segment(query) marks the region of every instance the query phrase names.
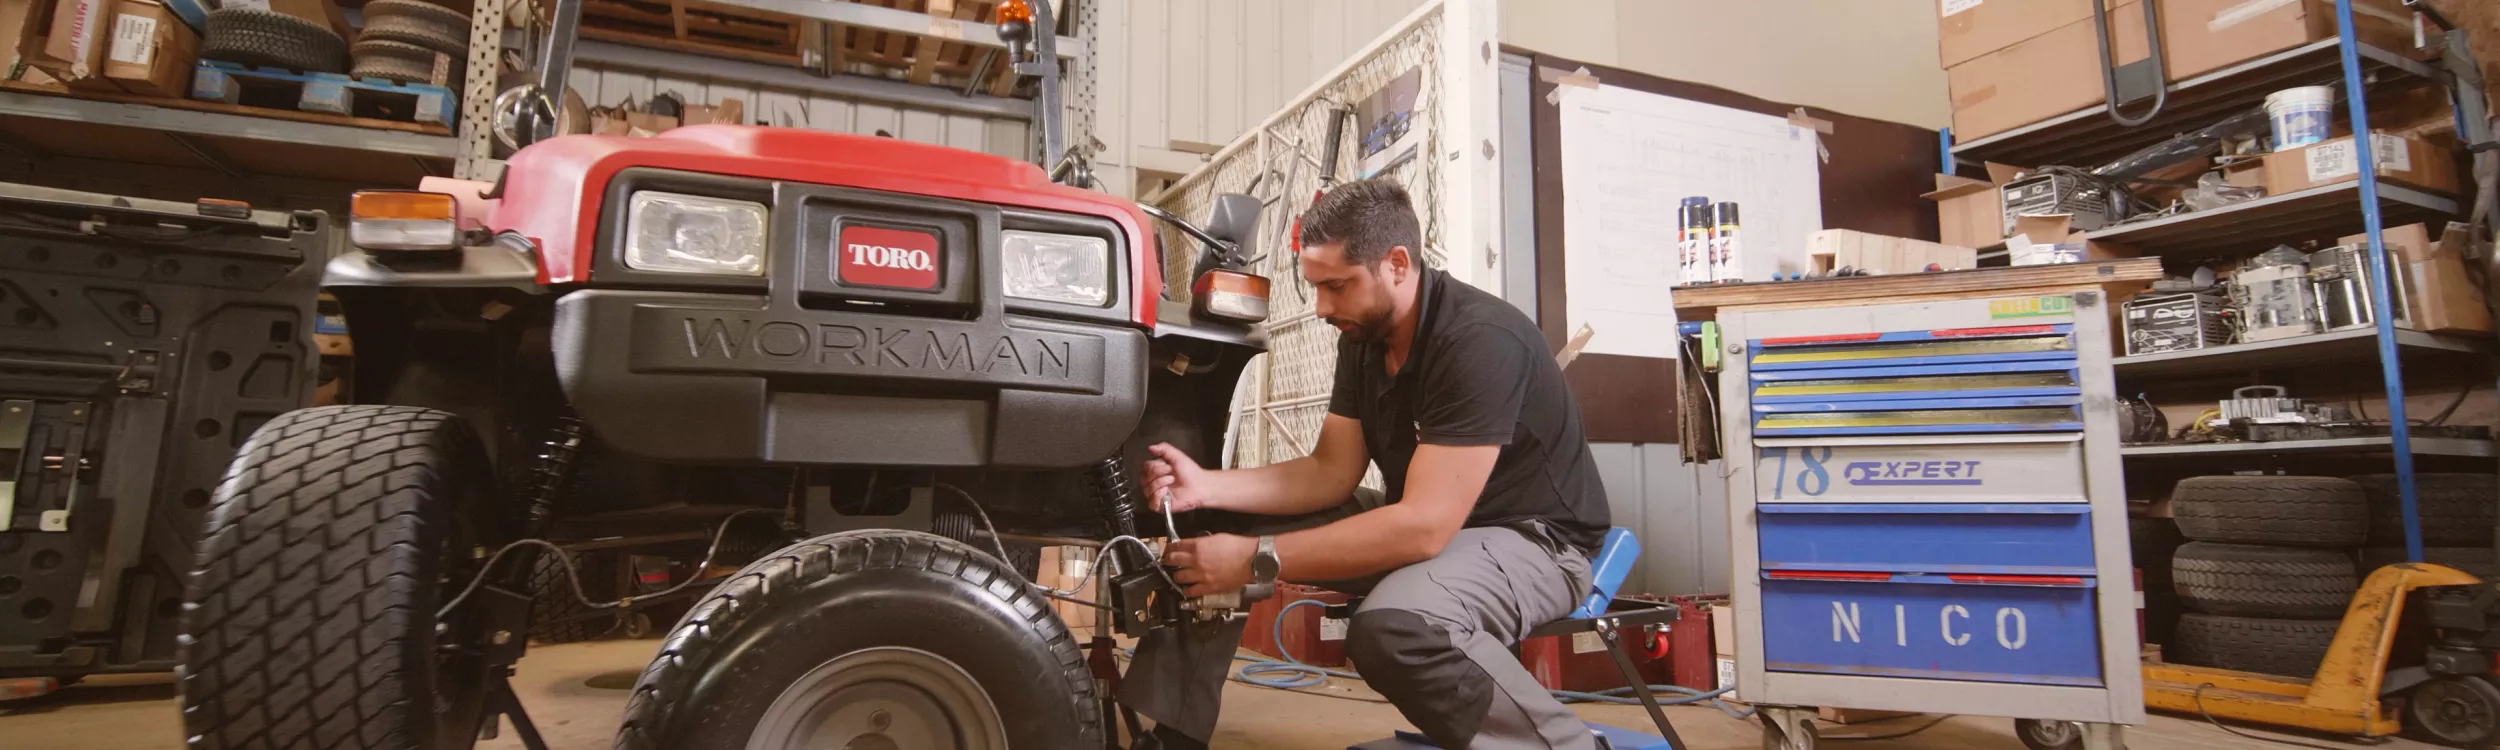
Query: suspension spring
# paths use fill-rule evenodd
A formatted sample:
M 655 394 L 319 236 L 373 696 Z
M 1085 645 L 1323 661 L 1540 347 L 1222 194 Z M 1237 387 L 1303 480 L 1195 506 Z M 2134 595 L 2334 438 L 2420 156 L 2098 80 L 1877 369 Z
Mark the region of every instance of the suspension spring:
M 1093 467 L 1093 478 L 1103 517 L 1110 537 L 1137 535 L 1135 516 L 1139 494 L 1133 474 L 1124 454 L 1115 450 L 1112 454 L 1096 462 Z M 1141 551 L 1132 546 L 1118 547 L 1114 554 L 1119 555 L 1120 571 L 1140 570 L 1153 563 Z
M 529 507 L 528 523 L 531 537 L 544 537 L 553 521 L 559 504 L 565 497 L 571 487 L 589 439 L 587 424 L 575 416 L 565 415 L 557 418 L 546 439 L 528 481 Z

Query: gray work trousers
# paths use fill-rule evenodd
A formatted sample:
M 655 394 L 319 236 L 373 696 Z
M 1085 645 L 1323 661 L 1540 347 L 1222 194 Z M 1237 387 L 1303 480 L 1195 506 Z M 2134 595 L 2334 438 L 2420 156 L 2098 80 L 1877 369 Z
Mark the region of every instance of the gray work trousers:
M 1437 557 L 1360 581 L 1305 583 L 1365 596 L 1349 624 L 1346 648 L 1359 673 L 1425 735 L 1445 749 L 1579 750 L 1596 747 L 1592 732 L 1529 674 L 1508 648 L 1532 629 L 1567 616 L 1589 586 L 1589 564 L 1583 553 L 1536 525 L 1518 527 L 1472 527 L 1461 530 Z M 1213 735 L 1223 684 L 1234 668 L 1233 657 L 1247 621 L 1234 620 L 1154 630 L 1142 638 L 1119 690 L 1119 699 L 1161 725 L 1205 741 Z M 1260 535 L 1321 525 L 1379 505 L 1377 494 L 1362 493 L 1347 505 L 1307 516 L 1262 518 L 1244 531 Z M 1291 580 L 1292 560 L 1284 560 L 1287 579 Z

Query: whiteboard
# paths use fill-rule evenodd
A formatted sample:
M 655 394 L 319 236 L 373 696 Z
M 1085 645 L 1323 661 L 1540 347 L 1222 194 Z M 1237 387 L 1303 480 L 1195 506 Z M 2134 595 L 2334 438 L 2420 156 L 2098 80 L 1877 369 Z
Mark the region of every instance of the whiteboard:
M 1821 227 L 1817 134 L 1776 117 L 1613 86 L 1558 88 L 1564 212 L 1567 331 L 1589 325 L 1595 332 L 1584 352 L 1647 357 L 1675 357 L 1671 287 L 1675 281 L 1679 200 L 1691 195 L 1740 204 L 1740 262 L 1745 280 L 1768 281 L 1774 273 L 1807 270 L 1806 237 Z

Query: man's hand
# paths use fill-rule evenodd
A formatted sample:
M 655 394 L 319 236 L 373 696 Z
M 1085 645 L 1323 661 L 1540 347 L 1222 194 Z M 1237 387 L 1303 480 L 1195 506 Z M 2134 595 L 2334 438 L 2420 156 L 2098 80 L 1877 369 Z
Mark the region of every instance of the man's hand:
M 1156 457 L 1145 464 L 1145 488 L 1149 510 L 1162 511 L 1167 498 L 1171 505 L 1169 511 L 1177 513 L 1215 506 L 1207 486 L 1209 473 L 1183 451 L 1166 443 L 1159 443 L 1147 449 Z
M 1181 568 L 1174 576 L 1175 580 L 1185 586 L 1183 593 L 1189 596 L 1198 596 L 1239 590 L 1254 582 L 1251 563 L 1259 544 L 1255 538 L 1227 534 L 1216 534 L 1174 541 L 1168 546 L 1163 557 L 1163 563 Z

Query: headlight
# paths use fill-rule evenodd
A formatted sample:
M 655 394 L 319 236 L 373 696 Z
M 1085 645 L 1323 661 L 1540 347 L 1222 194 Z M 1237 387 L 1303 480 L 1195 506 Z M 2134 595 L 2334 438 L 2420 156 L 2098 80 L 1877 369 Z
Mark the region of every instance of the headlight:
M 1102 307 L 1110 302 L 1110 243 L 1102 238 L 1012 230 L 1003 232 L 1004 288 L 1009 297 Z
M 625 266 L 641 271 L 757 276 L 763 275 L 767 208 L 758 203 L 671 193 L 646 191 L 633 194 L 627 219 Z

